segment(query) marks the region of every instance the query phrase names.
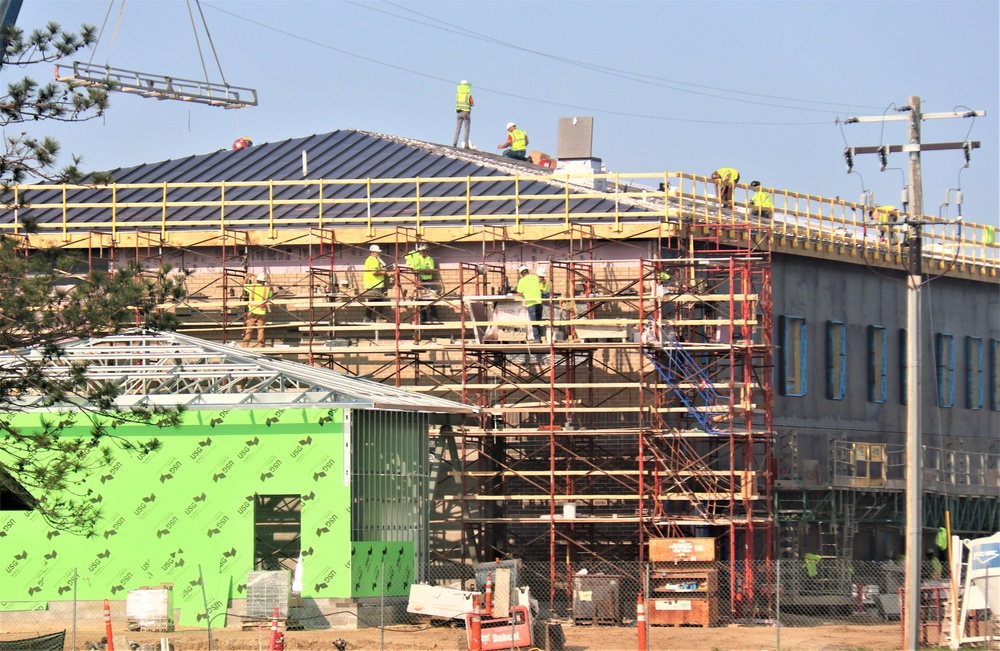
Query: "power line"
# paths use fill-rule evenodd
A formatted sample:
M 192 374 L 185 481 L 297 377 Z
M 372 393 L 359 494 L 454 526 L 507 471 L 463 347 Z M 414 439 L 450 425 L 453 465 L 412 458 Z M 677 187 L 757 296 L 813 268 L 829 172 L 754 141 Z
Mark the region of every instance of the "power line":
M 785 97 L 722 88 L 659 77 L 600 65 L 568 58 L 525 47 L 470 30 L 387 0 L 383 0 L 386 4 L 441 24 L 439 25 L 427 23 L 376 8 L 370 5 L 350 0 L 343 0 L 345 3 L 417 24 L 466 37 L 490 43 L 590 70 L 618 77 L 624 77 L 633 81 L 676 91 L 744 103 L 796 110 L 830 113 L 837 113 L 837 111 L 808 108 L 748 100 L 681 88 L 674 86 L 679 85 L 726 93 L 794 102 L 849 108 L 880 108 L 877 107 Z
M 658 121 L 718 125 L 747 126 L 813 126 L 831 124 L 827 121 L 795 122 L 776 121 L 770 122 L 727 121 L 695 119 L 627 112 L 586 106 L 536 98 L 487 87 L 477 84 L 477 88 L 481 91 L 526 101 L 596 113 L 653 120 Z M 353 52 L 305 37 L 244 16 L 203 1 L 204 6 L 267 30 L 350 57 L 428 79 L 453 84 L 455 81 Z

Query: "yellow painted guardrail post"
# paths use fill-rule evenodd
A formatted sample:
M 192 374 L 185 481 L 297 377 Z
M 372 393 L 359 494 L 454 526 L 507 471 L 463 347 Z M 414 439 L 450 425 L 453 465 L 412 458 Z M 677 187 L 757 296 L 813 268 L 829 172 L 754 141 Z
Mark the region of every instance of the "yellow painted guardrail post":
M 515 207 L 515 232 L 519 234 L 523 234 L 523 231 L 520 220 L 520 207 L 519 186 L 520 176 L 515 174 L 514 180 L 515 196 L 514 195 Z
M 118 184 L 113 182 L 112 187 L 112 231 L 111 236 L 113 244 L 117 242 L 117 194 Z
M 64 241 L 69 241 L 68 230 L 67 187 L 65 183 L 61 185 L 62 207 L 62 228 Z
M 663 174 L 663 204 L 664 202 L 663 211 L 663 220 L 665 223 L 668 219 L 669 208 L 668 204 L 669 196 L 669 173 L 665 171 Z
M 269 239 L 276 239 L 273 214 L 274 202 L 273 189 L 274 191 L 274 183 L 273 179 L 269 179 L 269 192 L 268 201 L 269 223 Z
M 318 201 L 318 225 L 321 230 L 323 227 L 323 222 L 324 214 L 323 216 L 324 204 L 324 183 L 322 177 L 318 183 L 319 190 Z
M 163 181 L 162 188 L 161 219 L 161 238 L 166 239 L 166 229 L 167 211 L 168 183 Z
M 564 202 L 564 214 L 566 227 L 568 228 L 570 224 L 570 194 L 569 173 L 567 173 L 564 178 L 565 197 Z
M 617 232 L 622 232 L 622 227 L 620 219 L 620 173 L 616 171 L 614 175 L 615 181 L 615 191 L 614 208 L 615 230 Z
M 415 218 L 416 234 L 418 235 L 422 234 L 421 223 L 421 193 L 420 178 L 419 176 L 415 178 Z
M 468 175 L 465 180 L 466 189 L 465 196 L 465 208 L 466 212 L 465 217 L 466 233 L 470 235 L 472 231 L 471 226 L 471 175 Z
M 220 234 L 225 233 L 225 180 L 220 183 L 220 199 L 221 203 L 220 208 Z
M 370 237 L 373 235 L 372 217 L 372 196 L 371 192 L 372 186 L 372 182 L 371 177 L 366 177 L 366 199 L 367 205 L 366 209 L 367 227 L 367 236 Z

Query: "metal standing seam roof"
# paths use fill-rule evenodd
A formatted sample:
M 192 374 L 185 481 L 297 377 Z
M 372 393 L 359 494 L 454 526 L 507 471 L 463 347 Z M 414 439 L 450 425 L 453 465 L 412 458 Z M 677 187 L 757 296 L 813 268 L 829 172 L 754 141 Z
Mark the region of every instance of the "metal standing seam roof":
M 87 375 L 96 381 L 111 382 L 119 387 L 118 404 L 123 407 L 134 405 L 183 405 L 190 409 L 263 408 L 318 408 L 341 407 L 445 413 L 475 413 L 477 408 L 448 400 L 345 375 L 334 371 L 285 360 L 272 359 L 252 351 L 214 343 L 178 333 L 136 330 L 124 333 L 65 343 L 63 357 L 49 367 L 52 374 L 67 374 L 71 364 L 88 363 Z M 14 353 L 0 354 L 0 372 L 41 356 L 40 350 L 28 348 Z M 42 406 L 42 396 L 24 395 L 17 403 L 23 407 Z
M 309 179 L 343 180 L 421 177 L 421 198 L 466 195 L 465 181 L 434 182 L 434 178 L 496 177 L 530 174 L 536 179 L 520 181 L 518 195 L 552 194 L 553 200 L 522 199 L 517 211 L 528 219 L 533 214 L 562 214 L 565 210 L 566 182 L 553 177 L 553 170 L 487 153 L 462 149 L 398 137 L 349 129 L 271 143 L 110 170 L 116 184 L 211 183 L 226 182 L 226 222 L 236 225 L 243 219 L 261 219 L 260 207 L 231 205 L 243 201 L 267 201 L 269 189 L 265 182 L 302 180 L 302 151 L 307 152 Z M 514 181 L 498 178 L 497 183 L 472 183 L 472 211 L 478 218 L 514 213 Z M 131 207 L 126 204 L 141 202 L 157 204 L 163 200 L 163 188 L 117 188 L 117 219 L 131 223 L 159 223 L 163 216 L 160 207 Z M 371 195 L 382 198 L 400 198 L 400 202 L 371 204 L 372 220 L 412 211 L 415 188 L 410 184 L 375 184 Z M 640 211 L 648 211 L 650 206 L 628 199 L 581 198 L 570 200 L 570 210 L 575 214 Z M 218 187 L 171 188 L 169 200 L 175 203 L 221 200 Z M 72 190 L 66 194 L 67 204 L 110 203 L 111 187 Z M 431 202 L 420 205 L 423 216 L 464 218 L 465 202 Z M 275 204 L 273 219 L 315 221 L 316 206 Z M 202 220 L 216 218 L 219 208 L 211 206 L 171 207 L 171 221 Z M 107 208 L 71 208 L 66 217 L 74 224 L 107 222 Z M 365 186 L 361 184 L 323 186 L 324 199 L 365 198 Z M 368 208 L 362 204 L 324 206 L 324 219 L 366 217 Z M 314 199 L 315 186 L 275 186 L 274 200 Z M 64 214 L 58 208 L 31 211 L 39 223 L 61 223 Z M 43 198 L 38 191 L 22 191 L 23 201 L 51 201 L 51 195 Z M 476 201 L 474 196 L 500 196 L 511 195 L 511 201 Z M 252 188 L 227 185 L 240 182 L 263 183 Z M 0 223 L 11 222 L 14 216 L 0 213 Z M 587 186 L 575 186 L 576 191 L 594 194 Z

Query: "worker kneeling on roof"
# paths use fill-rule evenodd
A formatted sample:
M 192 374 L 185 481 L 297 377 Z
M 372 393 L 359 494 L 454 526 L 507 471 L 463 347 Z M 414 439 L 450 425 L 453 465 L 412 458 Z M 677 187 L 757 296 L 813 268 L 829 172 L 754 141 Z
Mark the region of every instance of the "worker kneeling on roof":
M 506 141 L 496 146 L 500 149 L 504 149 L 503 156 L 520 160 L 527 160 L 527 146 L 529 143 L 528 135 L 524 131 L 517 128 L 515 123 L 509 122 L 506 126 L 508 134 Z

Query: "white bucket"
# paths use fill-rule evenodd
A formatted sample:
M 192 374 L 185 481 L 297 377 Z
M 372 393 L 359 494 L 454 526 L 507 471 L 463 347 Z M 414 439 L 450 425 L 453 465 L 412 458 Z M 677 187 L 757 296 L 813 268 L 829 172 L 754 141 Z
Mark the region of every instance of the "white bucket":
M 569 502 L 564 504 L 563 509 L 563 515 L 564 519 L 575 519 L 576 515 L 576 511 L 577 503 Z

